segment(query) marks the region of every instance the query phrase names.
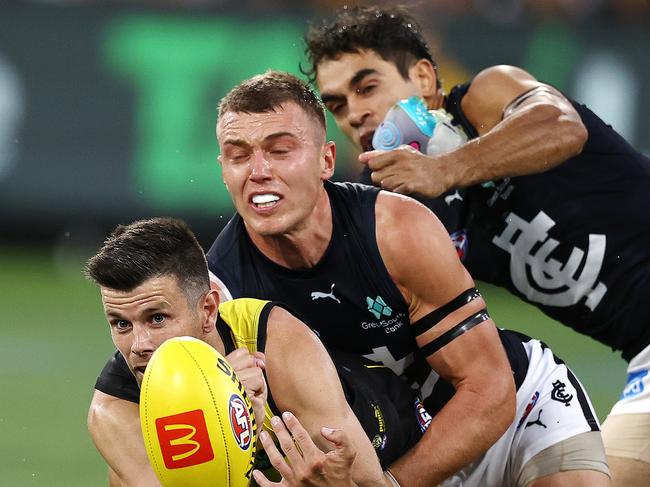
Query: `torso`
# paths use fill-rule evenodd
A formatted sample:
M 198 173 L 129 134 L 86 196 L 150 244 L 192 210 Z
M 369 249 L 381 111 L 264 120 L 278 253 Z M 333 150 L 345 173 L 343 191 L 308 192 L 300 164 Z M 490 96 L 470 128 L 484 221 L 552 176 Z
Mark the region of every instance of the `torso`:
M 328 348 L 354 353 L 383 364 L 404 377 L 411 386 L 420 389 L 427 408 L 435 412 L 454 391 L 443 382 L 418 353 L 410 325 L 408 306 L 386 270 L 377 246 L 375 232 L 375 202 L 379 190 L 367 186 L 348 183 L 325 183 L 331 203 L 334 228 L 330 244 L 322 258 L 314 267 L 302 270 L 292 270 L 277 265 L 266 258 L 251 242 L 239 217 L 235 216 L 217 239 L 208 253 L 209 268 L 225 285 L 233 296 L 250 296 L 286 303 L 293 312 L 318 333 Z M 437 394 L 432 394 L 435 385 Z
M 504 287 L 535 305 L 551 317 L 618 350 L 629 360 L 650 342 L 650 329 L 646 313 L 641 312 L 644 300 L 650 293 L 650 160 L 636 151 L 586 107 L 573 102 L 590 134 L 582 153 L 544 173 L 512 178 L 472 187 L 464 193 L 463 217 L 449 226 L 465 244 L 463 251 L 464 263 L 474 278 Z M 453 88 L 447 101 L 447 108 L 470 136 L 475 138 L 476 132 L 463 116 L 459 101 L 466 91 L 466 85 Z
M 378 189 L 347 183 L 326 183 L 332 207 L 333 232 L 330 244 L 322 258 L 314 267 L 303 270 L 292 270 L 277 265 L 266 258 L 251 242 L 239 217 L 235 215 L 208 253 L 208 262 L 211 271 L 223 281 L 233 296 L 253 296 L 285 303 L 306 323 L 316 331 L 328 347 L 355 353 L 385 364 L 401 376 L 413 359 L 413 352 L 417 347 L 411 333 L 407 306 L 384 266 L 376 244 L 374 207 Z M 411 380 L 421 385 L 419 374 L 409 374 Z M 420 373 L 428 373 L 427 369 L 419 365 Z

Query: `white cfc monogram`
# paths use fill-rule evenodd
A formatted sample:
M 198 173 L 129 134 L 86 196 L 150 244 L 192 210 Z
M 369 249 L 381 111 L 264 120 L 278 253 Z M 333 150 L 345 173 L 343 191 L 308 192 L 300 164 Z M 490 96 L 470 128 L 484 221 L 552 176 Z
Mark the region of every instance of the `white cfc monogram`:
M 511 212 L 506 219 L 507 225 L 502 234 L 494 237 L 491 242 L 511 254 L 510 271 L 514 286 L 531 301 L 552 306 L 565 307 L 573 305 L 585 297 L 585 305 L 593 311 L 600 302 L 607 291 L 607 287 L 601 282 L 597 281 L 603 262 L 606 244 L 606 235 L 589 234 L 589 245 L 586 253 L 574 246 L 565 264 L 549 256 L 561 242 L 548 237 L 548 232 L 556 223 L 541 210 L 530 223 Z

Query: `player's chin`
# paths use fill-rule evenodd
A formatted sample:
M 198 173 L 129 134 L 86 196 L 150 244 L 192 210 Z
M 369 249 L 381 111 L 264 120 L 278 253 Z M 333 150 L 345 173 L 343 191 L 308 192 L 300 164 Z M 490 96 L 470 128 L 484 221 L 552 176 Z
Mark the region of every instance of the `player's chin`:
M 139 386 L 141 386 L 142 382 L 144 378 L 145 368 L 143 367 L 135 367 L 132 372 Z
M 283 236 L 291 230 L 291 225 L 287 224 L 287 218 L 274 215 L 273 217 L 269 216 L 265 217 L 256 217 L 250 218 L 247 222 L 250 228 L 258 235 L 264 237 Z

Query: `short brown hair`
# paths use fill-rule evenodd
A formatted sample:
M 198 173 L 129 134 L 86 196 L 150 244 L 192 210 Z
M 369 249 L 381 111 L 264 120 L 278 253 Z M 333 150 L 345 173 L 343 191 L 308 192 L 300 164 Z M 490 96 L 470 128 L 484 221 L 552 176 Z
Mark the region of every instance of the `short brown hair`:
M 243 81 L 234 87 L 221 101 L 218 108 L 218 121 L 226 112 L 241 113 L 262 113 L 274 111 L 282 104 L 288 102 L 293 102 L 300 106 L 306 113 L 314 117 L 326 131 L 325 107 L 320 99 L 309 86 L 309 85 L 292 74 L 285 72 L 270 70 L 263 74 L 258 75 Z
M 157 218 L 136 221 L 128 225 L 118 225 L 95 255 L 86 264 L 85 275 L 102 287 L 129 292 L 151 278 L 168 275 L 175 277 L 179 286 L 192 306 L 196 304 L 200 296 L 209 291 L 210 286 L 207 262 L 202 248 L 186 223 L 181 220 L 170 218 Z

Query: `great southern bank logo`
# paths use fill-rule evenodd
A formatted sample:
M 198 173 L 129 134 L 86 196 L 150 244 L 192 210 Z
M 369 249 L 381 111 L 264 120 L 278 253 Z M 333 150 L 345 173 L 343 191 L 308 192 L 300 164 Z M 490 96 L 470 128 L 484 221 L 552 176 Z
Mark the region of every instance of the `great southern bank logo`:
M 375 299 L 373 299 L 370 297 L 366 297 L 366 301 L 368 306 L 368 310 L 378 319 L 382 319 L 382 316 L 389 317 L 392 315 L 392 310 L 379 295 Z

